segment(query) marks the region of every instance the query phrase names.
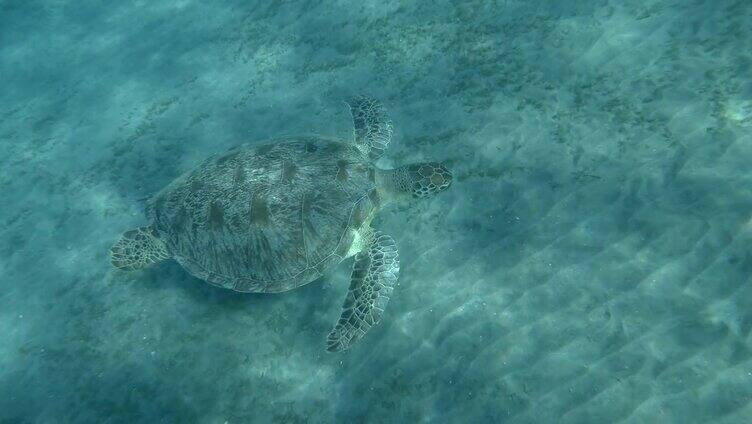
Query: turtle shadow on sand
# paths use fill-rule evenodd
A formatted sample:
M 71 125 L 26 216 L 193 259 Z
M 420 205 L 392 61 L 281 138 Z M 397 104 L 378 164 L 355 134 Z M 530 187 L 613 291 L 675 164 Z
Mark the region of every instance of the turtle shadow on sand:
M 326 311 L 330 309 L 325 307 L 342 290 L 332 290 L 332 280 L 340 280 L 333 273 L 329 273 L 311 284 L 286 293 L 268 293 L 238 292 L 207 284 L 200 279 L 185 272 L 177 262 L 168 261 L 140 271 L 137 275 L 138 285 L 145 291 L 178 291 L 190 298 L 192 303 L 203 305 L 211 314 L 230 315 L 235 313 L 250 314 L 249 318 L 254 318 L 262 322 L 276 321 L 275 319 L 264 315 L 293 304 L 295 308 L 287 308 L 284 319 L 299 328 L 314 328 L 320 330 L 330 326 Z

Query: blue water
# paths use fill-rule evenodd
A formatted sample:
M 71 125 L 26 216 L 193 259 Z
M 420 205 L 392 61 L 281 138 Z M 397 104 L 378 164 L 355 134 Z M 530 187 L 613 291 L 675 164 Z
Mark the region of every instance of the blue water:
M 752 2 L 727 0 L 671 2 L 662 0 L 520 1 L 162 1 L 134 2 L 0 0 L 0 423 L 112 422 L 303 423 L 359 422 L 554 423 L 749 423 L 752 417 Z M 326 354 L 324 338 L 337 319 L 349 282 L 350 260 L 316 283 L 279 295 L 238 294 L 204 284 L 171 261 L 132 274 L 111 269 L 106 251 L 124 230 L 146 224 L 143 200 L 206 157 L 238 144 L 286 134 L 317 133 L 347 138 L 353 129 L 343 99 L 361 92 L 382 99 L 394 121 L 395 137 L 380 167 L 425 160 L 444 160 L 455 172 L 453 188 L 428 202 L 384 209 L 374 226 L 394 237 L 400 249 L 401 275 L 382 322 L 347 353 Z

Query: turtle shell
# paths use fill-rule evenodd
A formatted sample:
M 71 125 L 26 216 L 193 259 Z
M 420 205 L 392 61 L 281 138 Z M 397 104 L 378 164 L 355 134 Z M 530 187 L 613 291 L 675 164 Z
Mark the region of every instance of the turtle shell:
M 150 200 L 147 211 L 155 230 L 175 259 L 192 274 L 213 284 L 239 291 L 252 292 L 280 292 L 311 282 L 346 257 L 354 237 L 353 230 L 359 228 L 378 207 L 378 195 L 375 189 L 373 164 L 351 143 L 314 136 L 307 136 L 273 140 L 262 143 L 241 145 L 221 155 L 210 158 L 174 181 Z

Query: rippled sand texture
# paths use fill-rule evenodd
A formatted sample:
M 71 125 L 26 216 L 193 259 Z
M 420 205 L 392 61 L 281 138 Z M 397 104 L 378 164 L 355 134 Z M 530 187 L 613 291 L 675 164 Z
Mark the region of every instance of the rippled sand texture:
M 0 422 L 296 422 L 727 423 L 752 422 L 752 178 L 752 24 L 750 1 L 526 1 L 400 2 L 396 1 L 280 2 L 260 1 L 40 2 L 11 0 L 0 3 L 0 356 Z M 349 262 L 321 281 L 283 295 L 242 295 L 215 289 L 191 277 L 173 262 L 130 274 L 111 270 L 105 252 L 122 231 L 143 224 L 142 200 L 205 157 L 239 143 L 287 133 L 313 132 L 347 137 L 351 124 L 341 99 L 362 92 L 381 97 L 393 116 L 396 132 L 384 166 L 425 159 L 446 160 L 456 172 L 455 185 L 447 194 L 412 208 L 394 207 L 381 214 L 377 226 L 396 237 L 402 255 L 402 275 L 383 322 L 347 354 L 325 354 L 325 336 L 337 318 L 348 283 Z

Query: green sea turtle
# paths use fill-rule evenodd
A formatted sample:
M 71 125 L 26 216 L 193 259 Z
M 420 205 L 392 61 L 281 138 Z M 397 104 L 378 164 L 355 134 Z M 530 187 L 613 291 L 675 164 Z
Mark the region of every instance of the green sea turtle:
M 139 269 L 165 259 L 173 258 L 193 275 L 215 285 L 241 292 L 273 293 L 286 291 L 311 282 L 345 259 L 355 255 L 350 285 L 339 320 L 327 337 L 327 351 L 346 350 L 380 320 L 399 273 L 398 251 L 393 237 L 371 228 L 372 217 L 386 204 L 395 201 L 424 198 L 449 188 L 453 179 L 446 166 L 433 162 L 412 164 L 393 169 L 379 169 L 374 165 L 391 141 L 392 125 L 380 101 L 361 96 L 347 101 L 355 125 L 352 141 L 313 136 L 284 137 L 267 142 L 240 145 L 218 156 L 210 158 L 175 180 L 148 201 L 147 210 L 150 225 L 125 232 L 110 250 L 111 262 L 115 267 L 126 270 Z

